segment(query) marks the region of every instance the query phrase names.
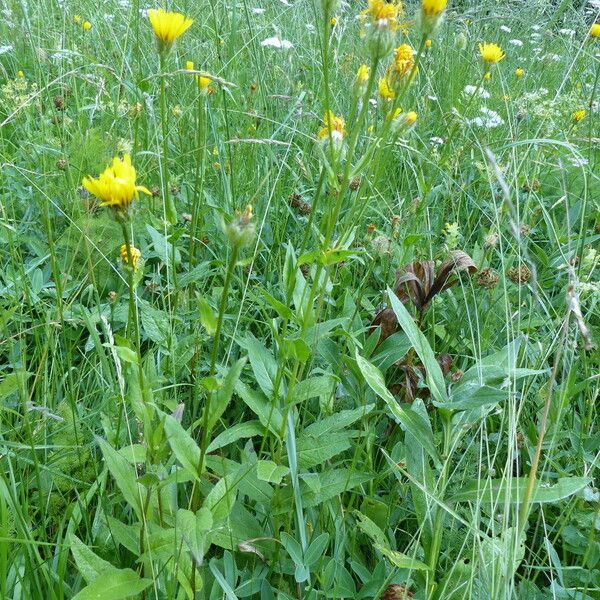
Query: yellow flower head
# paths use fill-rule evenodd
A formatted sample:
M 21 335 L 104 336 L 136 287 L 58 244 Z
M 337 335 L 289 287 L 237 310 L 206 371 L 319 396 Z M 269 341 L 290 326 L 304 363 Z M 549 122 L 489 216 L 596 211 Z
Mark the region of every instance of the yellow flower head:
M 481 56 L 485 62 L 489 64 L 493 64 L 497 63 L 503 59 L 505 55 L 500 46 L 494 43 L 484 43 L 479 45 L 479 49 Z
M 523 77 L 525 73 L 524 69 L 519 67 L 515 71 L 515 75 L 518 79 L 519 78 Z
M 418 117 L 417 113 L 413 111 L 409 111 L 405 116 L 404 118 L 407 125 L 410 126 L 414 125 L 416 122 Z
M 186 63 L 186 70 L 194 70 L 194 62 L 188 60 Z
M 132 245 L 131 245 L 129 249 L 129 253 L 131 254 L 132 264 L 134 271 L 137 271 L 139 267 L 139 262 L 141 257 L 141 253 L 139 249 Z M 124 264 L 128 264 L 129 260 L 129 256 L 126 243 L 120 246 L 120 255 L 122 260 Z
M 369 18 L 370 22 L 378 29 L 386 29 L 392 31 L 396 31 L 399 26 L 398 18 L 403 14 L 403 7 L 401 1 L 395 1 L 387 2 L 384 0 L 368 0 L 368 8 L 364 10 L 362 14 Z
M 107 206 L 121 210 L 126 210 L 134 199 L 137 198 L 140 191 L 151 196 L 151 192 L 145 187 L 136 185 L 136 172 L 131 163 L 131 159 L 129 155 L 125 154 L 122 159 L 115 157 L 110 165 L 100 174 L 98 178 L 86 177 L 83 179 L 82 184 L 87 191 L 101 200 L 100 206 Z
M 600 37 L 600 23 L 594 23 L 592 25 L 589 33 L 590 37 L 594 37 L 595 38 Z
M 437 16 L 441 15 L 444 11 L 447 5 L 448 0 L 422 0 L 422 4 L 421 6 L 423 15 L 431 17 L 432 16 Z
M 73 18 L 74 23 L 77 24 L 81 24 L 82 20 L 82 17 L 79 15 L 75 15 Z
M 390 85 L 388 78 L 384 77 L 379 80 L 378 91 L 381 98 L 385 100 L 389 100 L 395 98 L 395 93 L 393 89 Z
M 24 78 L 24 72 L 22 70 L 18 70 L 17 73 L 17 77 L 20 78 Z
M 492 79 L 492 75 L 489 71 L 484 74 L 484 80 L 487 81 L 488 81 Z
M 84 21 L 82 25 L 82 27 L 84 31 L 88 31 L 92 28 L 92 24 L 88 21 Z
M 330 25 L 333 27 L 335 27 L 337 25 L 338 21 L 339 20 L 335 17 L 331 17 L 330 21 Z
M 414 65 L 414 52 L 411 46 L 407 44 L 403 44 L 395 49 L 395 55 L 392 70 L 402 77 L 408 74 L 412 69 Z
M 172 12 L 168 12 L 161 8 L 157 9 L 152 9 L 148 10 L 148 16 L 155 35 L 160 44 L 168 47 L 192 25 L 193 20 L 186 17 L 180 13 Z
M 366 64 L 362 64 L 357 70 L 356 79 L 357 82 L 364 85 L 368 82 L 370 74 L 370 68 Z
M 319 140 L 322 140 L 330 137 L 335 141 L 342 141 L 346 135 L 345 121 L 343 117 L 337 116 L 330 110 L 325 115 L 323 120 L 325 126 L 320 129 L 317 136 Z
M 200 75 L 196 75 L 196 81 L 202 93 L 207 93 L 210 91 L 210 87 L 211 79 L 208 77 Z M 194 63 L 191 61 L 186 61 L 186 70 L 194 70 Z
M 572 115 L 572 119 L 574 123 L 577 123 L 581 121 L 586 117 L 587 113 L 588 112 L 584 109 L 579 109 L 581 110 L 576 110 Z
M 431 39 L 427 39 L 425 43 L 425 45 L 427 48 L 431 48 L 433 43 Z

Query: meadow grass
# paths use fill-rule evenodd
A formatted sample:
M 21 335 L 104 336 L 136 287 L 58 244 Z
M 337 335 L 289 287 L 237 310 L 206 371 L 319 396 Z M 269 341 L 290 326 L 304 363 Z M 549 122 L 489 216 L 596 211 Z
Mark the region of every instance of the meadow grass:
M 0 599 L 361 598 L 455 600 L 600 599 L 598 372 L 600 189 L 598 178 L 600 39 L 591 25 L 600 19 L 599 2 L 451 1 L 440 18 L 420 15 L 420 3 L 396 4 L 319 0 L 182 0 L 162 6 L 194 20 L 173 43 L 155 40 L 146 0 L 3 0 L 0 28 Z M 494 43 L 491 63 L 482 60 L 480 43 Z M 444 1 L 426 0 L 422 6 L 444 9 Z M 112 183 L 92 183 L 103 171 Z

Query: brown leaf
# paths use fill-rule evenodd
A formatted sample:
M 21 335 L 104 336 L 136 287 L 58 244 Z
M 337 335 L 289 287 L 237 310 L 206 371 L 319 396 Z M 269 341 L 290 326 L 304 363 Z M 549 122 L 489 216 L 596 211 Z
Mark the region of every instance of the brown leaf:
M 431 288 L 427 300 L 427 304 L 437 294 L 455 285 L 458 281 L 457 274 L 461 271 L 466 270 L 471 274 L 476 272 L 477 268 L 470 256 L 461 250 L 455 250 L 451 252 L 451 255 L 441 264 L 434 282 Z
M 368 331 L 371 333 L 379 326 L 381 328 L 381 332 L 378 345 L 382 343 L 389 336 L 396 332 L 398 325 L 396 316 L 392 308 L 387 308 L 380 311 L 375 317 Z

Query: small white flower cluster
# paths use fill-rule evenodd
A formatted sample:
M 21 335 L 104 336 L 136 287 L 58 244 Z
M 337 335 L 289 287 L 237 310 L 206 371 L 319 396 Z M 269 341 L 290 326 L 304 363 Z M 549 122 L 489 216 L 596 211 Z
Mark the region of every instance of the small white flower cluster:
M 505 122 L 497 112 L 486 107 L 481 107 L 480 112 L 482 116 L 475 117 L 475 118 L 469 121 L 469 123 L 478 127 L 483 127 L 489 129 L 495 128 L 500 126 L 504 124 Z

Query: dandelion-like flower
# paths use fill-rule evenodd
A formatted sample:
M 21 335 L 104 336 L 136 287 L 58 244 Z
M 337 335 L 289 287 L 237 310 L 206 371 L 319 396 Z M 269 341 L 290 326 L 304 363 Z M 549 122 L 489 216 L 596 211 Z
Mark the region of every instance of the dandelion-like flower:
M 324 125 L 319 131 L 317 135 L 317 141 L 324 146 L 330 143 L 335 154 L 339 153 L 343 147 L 344 140 L 346 136 L 346 129 L 344 117 L 336 116 L 330 109 L 324 116 Z
M 485 63 L 490 65 L 495 64 L 505 58 L 505 55 L 503 51 L 500 46 L 494 43 L 484 43 L 479 45 L 480 54 Z
M 137 271 L 139 267 L 139 262 L 141 257 L 141 253 L 139 249 L 132 245 L 131 245 L 129 249 L 129 253 L 131 254 L 131 258 L 132 264 L 134 271 Z M 120 246 L 120 255 L 123 263 L 127 265 L 129 262 L 129 256 L 127 247 L 126 243 Z
M 596 38 L 600 37 L 600 23 L 593 23 L 591 27 L 589 33 L 590 37 Z
M 234 219 L 229 224 L 223 227 L 232 245 L 237 246 L 244 246 L 252 240 L 255 230 L 254 223 L 252 222 L 253 216 L 253 210 L 252 205 L 248 204 L 243 211 L 236 211 Z
M 160 49 L 168 49 L 176 39 L 180 37 L 192 24 L 193 20 L 186 17 L 183 14 L 175 12 L 168 12 L 161 8 L 157 9 L 152 9 L 148 10 L 148 17 L 159 45 Z
M 392 87 L 396 88 L 409 77 L 414 77 L 416 73 L 414 58 L 414 50 L 409 44 L 403 44 L 395 50 L 394 60 L 387 73 L 387 78 Z
M 431 39 L 427 39 L 425 43 L 426 48 L 431 48 L 433 44 L 433 41 Z
M 369 80 L 370 76 L 370 68 L 366 64 L 362 64 L 358 69 L 356 75 L 354 85 L 354 91 L 357 96 L 361 96 L 366 93 Z
M 379 80 L 378 89 L 379 95 L 382 99 L 386 100 L 390 100 L 395 97 L 395 93 L 393 88 L 390 84 L 387 76 Z
M 132 166 L 130 155 L 126 153 L 121 160 L 116 156 L 110 165 L 100 174 L 98 178 L 86 177 L 82 180 L 82 184 L 87 191 L 101 200 L 100 206 L 107 206 L 122 211 L 127 210 L 132 201 L 138 197 L 140 192 L 151 195 L 150 191 L 145 187 L 136 185 L 136 169 Z
M 360 18 L 363 25 L 369 36 L 369 42 L 372 52 L 375 56 L 380 57 L 387 55 L 393 47 L 394 40 L 394 36 L 400 25 L 400 20 L 404 14 L 402 3 L 398 0 L 389 1 L 383 0 L 368 0 L 368 7 L 361 13 Z
M 515 71 L 515 76 L 518 78 L 520 78 L 524 76 L 525 72 L 523 68 L 517 68 Z
M 92 28 L 92 24 L 88 21 L 84 21 L 82 25 L 83 30 L 87 32 L 88 31 Z
M 195 77 L 199 88 L 202 94 L 206 94 L 212 91 L 210 87 L 211 79 L 205 76 L 197 74 Z M 186 70 L 193 71 L 194 69 L 194 63 L 191 61 L 186 61 Z
M 447 5 L 448 0 L 422 0 L 421 7 L 421 27 L 424 34 L 428 35 L 435 31 L 440 23 Z
M 580 109 L 573 112 L 572 117 L 573 123 L 578 123 L 583 120 L 586 116 L 588 112 L 584 109 Z

